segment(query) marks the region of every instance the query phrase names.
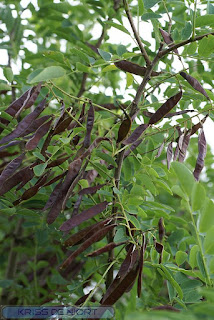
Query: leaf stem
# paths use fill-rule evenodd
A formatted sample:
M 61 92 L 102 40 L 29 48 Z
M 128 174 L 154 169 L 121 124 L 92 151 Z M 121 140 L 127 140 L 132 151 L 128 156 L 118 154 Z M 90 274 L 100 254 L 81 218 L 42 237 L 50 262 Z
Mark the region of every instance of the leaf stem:
M 204 268 L 206 275 L 207 284 L 208 286 L 212 286 L 211 280 L 209 274 L 208 269 L 206 263 L 205 257 L 203 251 L 202 244 L 200 238 L 195 222 L 192 212 L 192 211 L 193 210 L 189 209 L 191 220 L 195 231 L 197 243 L 198 244 L 202 259 L 204 267 Z
M 68 93 L 56 85 L 51 81 L 50 82 L 54 87 L 60 91 L 65 95 L 71 98 L 72 99 L 78 100 L 83 102 L 88 103 L 90 99 L 88 98 L 80 98 L 79 96 L 79 98 Z M 121 119 L 121 116 L 114 112 L 102 106 L 95 103 L 93 103 L 94 106 L 98 108 L 108 112 Z
M 194 0 L 194 6 L 193 21 L 193 29 L 192 36 L 192 40 L 194 40 L 195 36 L 195 32 L 196 20 L 197 6 L 197 0 Z

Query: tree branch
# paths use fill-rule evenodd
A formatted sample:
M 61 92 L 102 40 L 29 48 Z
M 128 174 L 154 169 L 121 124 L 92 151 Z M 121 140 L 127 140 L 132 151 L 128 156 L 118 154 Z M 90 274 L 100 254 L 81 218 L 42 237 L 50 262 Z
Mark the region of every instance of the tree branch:
M 118 190 L 120 181 L 122 166 L 124 158 L 125 149 L 118 154 L 117 161 L 117 166 L 115 169 L 114 175 L 115 185 Z M 107 273 L 106 282 L 106 289 L 109 287 L 113 280 L 113 275 L 114 269 L 112 264 L 112 266 Z M 115 228 L 111 230 L 108 235 L 108 243 L 110 243 L 114 241 L 115 232 Z M 117 207 L 115 206 L 116 200 L 116 195 L 113 191 L 113 199 L 112 214 L 116 215 Z M 114 261 L 114 250 L 112 249 L 109 253 L 108 258 L 108 262 L 111 263 Z M 113 222 L 111 223 L 114 223 L 116 218 L 115 218 Z
M 135 27 L 128 4 L 126 0 L 123 0 L 124 6 L 126 13 L 127 17 L 129 21 L 134 34 L 136 40 L 138 44 L 142 54 L 146 62 L 146 64 L 147 66 L 151 65 L 151 62 L 147 53 L 143 45 L 139 35 Z
M 210 32 L 212 33 L 209 33 L 195 37 L 194 39 L 192 38 L 190 38 L 179 43 L 173 45 L 169 48 L 162 51 L 159 51 L 159 55 L 158 53 L 159 58 L 161 58 L 175 49 L 176 49 L 185 45 L 193 42 L 198 41 L 210 35 L 214 35 L 214 32 Z
M 138 88 L 136 95 L 131 105 L 131 108 L 129 116 L 132 118 L 136 116 L 139 110 L 137 106 L 138 106 L 139 103 L 144 90 L 146 85 L 150 79 L 153 69 L 160 58 L 159 55 L 162 49 L 163 45 L 163 43 L 161 43 L 159 50 L 153 61 L 152 61 L 150 66 L 148 66 L 144 77 L 143 80 Z

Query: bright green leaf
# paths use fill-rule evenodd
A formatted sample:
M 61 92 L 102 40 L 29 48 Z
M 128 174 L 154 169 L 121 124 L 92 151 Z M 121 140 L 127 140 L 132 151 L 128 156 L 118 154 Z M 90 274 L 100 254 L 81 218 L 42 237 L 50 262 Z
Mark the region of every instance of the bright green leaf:
M 203 209 L 201 213 L 199 225 L 199 231 L 202 232 L 207 232 L 214 224 L 214 205 L 213 201 L 208 198 L 207 197 L 203 208 Z
M 125 46 L 123 45 L 119 45 L 117 48 L 117 54 L 120 56 L 124 55 L 123 54 L 127 52 L 127 50 Z
M 106 23 L 113 27 L 118 29 L 123 32 L 129 35 L 129 33 L 127 29 L 122 25 L 118 24 L 114 22 L 109 21 L 107 22 Z
M 179 266 L 184 263 L 187 259 L 187 253 L 182 251 L 177 251 L 176 253 L 175 260 L 178 266 Z
M 141 16 L 142 21 L 145 21 L 153 19 L 157 19 L 161 18 L 161 15 L 157 14 L 153 12 L 148 12 L 150 13 L 146 13 Z
M 213 239 L 214 231 L 214 226 L 212 226 L 208 231 L 206 234 L 204 242 L 204 247 L 206 255 L 207 254 L 214 254 L 214 243 Z
M 200 27 L 207 26 L 213 27 L 214 25 L 214 15 L 210 14 L 205 14 L 207 15 L 200 16 L 196 18 L 196 27 Z
M 198 51 L 199 55 L 205 57 L 209 57 L 214 51 L 214 35 L 210 35 L 206 37 L 205 37 L 201 40 L 199 42 L 199 47 Z
M 143 0 L 138 0 L 138 4 L 139 16 L 141 16 L 143 14 L 144 10 L 144 4 Z
M 52 66 L 42 69 L 35 70 L 33 74 L 32 72 L 28 77 L 28 81 L 29 83 L 33 83 L 43 81 L 47 81 L 52 79 L 59 78 L 65 75 L 66 73 L 65 69 L 59 66 Z M 36 73 L 37 72 L 39 73 Z
M 47 163 L 43 163 L 38 165 L 34 167 L 33 166 L 33 170 L 36 176 L 41 176 L 44 172 L 47 166 Z
M 177 176 L 182 187 L 186 194 L 190 196 L 195 182 L 192 172 L 187 168 L 185 164 L 178 162 L 173 162 L 171 165 L 171 166 L 174 170 Z
M 204 203 L 205 201 L 206 196 L 206 192 L 203 186 L 199 183 L 195 183 L 193 187 L 192 193 L 191 195 L 191 199 L 192 207 L 193 211 L 196 211 L 200 209 Z
M 111 156 L 108 154 L 103 152 L 97 151 L 96 154 L 98 157 L 104 160 L 108 163 L 113 165 L 115 168 L 116 164 L 116 163 L 112 156 Z
M 182 29 L 181 34 L 182 40 L 188 39 L 191 35 L 192 31 L 192 24 L 189 22 L 185 22 L 185 27 Z
M 88 67 L 83 64 L 79 62 L 77 62 L 76 65 L 77 70 L 82 72 L 89 73 L 93 73 L 93 70 L 89 67 Z
M 77 48 L 73 48 L 71 49 L 70 50 L 71 54 L 72 54 L 79 57 L 80 58 L 87 63 L 88 63 L 90 62 L 88 56 L 80 50 L 76 49 Z
M 187 48 L 187 53 L 190 55 L 192 55 L 196 53 L 198 44 L 196 43 L 198 42 L 193 42 L 189 44 Z
M 98 51 L 102 58 L 106 61 L 112 60 L 111 59 L 111 54 L 98 48 Z
M 106 72 L 118 70 L 118 68 L 114 65 L 109 65 L 105 67 L 102 69 L 102 72 Z
M 0 90 L 2 91 L 7 90 L 7 91 L 11 90 L 11 86 L 5 83 L 1 82 L 0 83 Z
M 149 9 L 153 7 L 153 6 L 161 1 L 162 0 L 143 0 L 145 9 Z
M 132 74 L 128 72 L 126 74 L 126 88 L 127 88 L 132 85 L 132 84 L 134 80 L 134 78 Z
M 9 67 L 5 67 L 3 70 L 4 75 L 5 77 L 8 81 L 9 82 L 11 83 L 12 82 L 14 77 L 13 74 L 12 69 Z
M 204 266 L 204 262 L 202 258 L 201 253 L 199 250 L 196 254 L 196 256 L 197 264 L 201 273 L 203 277 L 206 277 L 205 267 Z

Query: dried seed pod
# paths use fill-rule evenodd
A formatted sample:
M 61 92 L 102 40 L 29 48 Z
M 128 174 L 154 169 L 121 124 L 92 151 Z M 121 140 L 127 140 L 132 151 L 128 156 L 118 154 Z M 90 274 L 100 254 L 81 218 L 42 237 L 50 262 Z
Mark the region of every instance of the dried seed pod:
M 199 82 L 198 80 L 184 72 L 180 72 L 180 74 L 183 78 L 187 80 L 190 85 L 196 90 L 201 93 L 209 100 L 210 100 L 209 97 L 206 92 L 202 86 Z
M 198 149 L 199 151 L 197 160 L 195 168 L 193 174 L 195 178 L 198 182 L 199 179 L 199 176 L 204 166 L 204 159 L 206 155 L 207 146 L 206 139 L 204 133 L 204 131 L 202 130 L 198 138 Z
M 125 118 L 127 119 L 123 120 L 119 128 L 118 133 L 118 137 L 116 143 L 119 143 L 123 141 L 127 136 L 130 131 L 132 122 L 130 118 Z
M 116 67 L 123 71 L 131 73 L 136 75 L 143 76 L 145 75 L 147 68 L 141 66 L 132 62 L 125 60 L 121 60 L 123 61 L 118 61 L 114 63 Z M 151 75 L 152 77 L 160 75 L 163 72 L 158 72 L 152 71 Z
M 88 148 L 90 144 L 91 138 L 91 133 L 94 123 L 94 108 L 91 101 L 88 103 L 90 103 L 90 107 L 88 111 L 88 115 L 86 129 L 86 134 L 83 145 L 84 145 L 85 148 Z
M 170 142 L 167 148 L 167 163 L 168 171 L 170 169 L 170 165 L 172 160 L 173 151 L 172 142 Z
M 154 124 L 158 122 L 160 120 L 167 114 L 168 114 L 171 109 L 178 103 L 182 96 L 182 90 L 175 95 L 170 98 L 155 112 L 152 116 L 149 121 L 149 124 Z

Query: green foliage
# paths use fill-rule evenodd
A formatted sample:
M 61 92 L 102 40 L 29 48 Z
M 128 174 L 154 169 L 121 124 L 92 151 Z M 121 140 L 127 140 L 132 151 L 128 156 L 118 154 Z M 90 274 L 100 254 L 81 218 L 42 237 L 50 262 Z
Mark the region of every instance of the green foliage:
M 214 249 L 213 156 L 202 127 L 209 116 L 213 120 L 213 89 L 214 9 L 213 1 L 207 1 L 207 13 L 197 1 L 146 0 L 130 1 L 104 1 L 92 0 L 70 1 L 39 0 L 37 6 L 30 2 L 24 9 L 20 2 L 3 0 L 0 9 L 2 24 L 0 31 L 1 48 L 7 51 L 8 61 L 1 65 L 0 94 L 1 107 L 0 128 L 0 208 L 1 274 L 0 287 L 3 305 L 41 305 L 45 304 L 94 306 L 113 303 L 117 320 L 141 319 L 211 319 L 214 313 L 213 281 L 214 277 Z M 145 26 L 151 29 L 151 39 L 145 36 Z M 117 43 L 111 39 L 114 33 Z M 127 17 L 132 27 L 127 26 Z

